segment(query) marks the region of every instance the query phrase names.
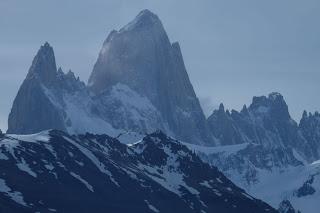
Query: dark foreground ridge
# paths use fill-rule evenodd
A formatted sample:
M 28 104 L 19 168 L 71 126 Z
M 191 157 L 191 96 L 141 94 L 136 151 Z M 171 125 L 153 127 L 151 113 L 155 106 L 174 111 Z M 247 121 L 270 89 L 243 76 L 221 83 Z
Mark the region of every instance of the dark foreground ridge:
M 229 213 L 248 212 L 277 212 L 262 201 L 255 199 L 236 186 L 214 167 L 202 162 L 197 156 L 177 141 L 170 138 L 161 132 L 157 132 L 146 136 L 142 141 L 134 145 L 124 145 L 117 140 L 106 135 L 95 135 L 91 134 L 71 136 L 61 131 L 51 130 L 32 135 L 3 135 L 0 140 L 0 182 L 1 186 L 0 199 L 0 212 L 122 212 L 209 212 Z

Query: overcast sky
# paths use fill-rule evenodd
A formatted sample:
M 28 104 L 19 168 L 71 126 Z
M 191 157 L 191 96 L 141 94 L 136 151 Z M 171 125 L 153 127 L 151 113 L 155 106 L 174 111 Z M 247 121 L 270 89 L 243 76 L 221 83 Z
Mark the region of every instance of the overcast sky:
M 47 41 L 54 47 L 58 66 L 62 66 L 64 70 L 71 69 L 86 82 L 94 64 L 103 41 L 112 29 L 118 29 L 134 18 L 141 9 L 149 9 L 158 15 L 162 21 L 172 42 L 179 40 L 188 72 L 196 92 L 206 112 L 212 111 L 222 101 L 228 109 L 241 109 L 243 104 L 249 104 L 253 96 L 266 95 L 271 92 L 277 91 L 283 94 L 289 106 L 290 111 L 295 120 L 299 120 L 303 110 L 314 111 L 320 109 L 320 26 L 320 0 L 218 0 L 127 0 L 76 0 L 0 0 L 0 94 L 1 98 L 0 107 L 0 128 L 7 129 L 7 117 L 16 94 L 40 45 Z

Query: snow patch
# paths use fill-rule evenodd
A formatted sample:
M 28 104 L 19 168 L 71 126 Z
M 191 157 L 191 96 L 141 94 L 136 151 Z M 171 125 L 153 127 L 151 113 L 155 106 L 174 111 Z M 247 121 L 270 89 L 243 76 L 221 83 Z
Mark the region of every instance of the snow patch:
M 92 108 L 89 106 L 92 105 L 91 101 L 88 97 L 84 97 L 80 95 L 65 95 L 64 98 L 66 115 L 69 117 L 66 119 L 67 127 L 67 131 L 72 134 L 79 134 L 88 132 L 92 133 L 101 134 L 107 134 L 113 137 L 117 136 L 121 132 L 115 129 L 107 122 L 87 111 Z M 70 125 L 67 124 L 70 123 Z
M 49 130 L 48 130 L 38 133 L 34 134 L 24 135 L 8 134 L 8 137 L 10 137 L 20 141 L 31 142 L 29 143 L 44 142 L 49 142 L 50 140 Z
M 82 177 L 78 175 L 73 172 L 70 172 L 70 173 L 73 177 L 77 179 L 87 187 L 87 189 L 91 191 L 92 192 L 94 192 L 93 188 L 87 181 L 82 178 L 80 178 Z
M 197 145 L 184 142 L 181 142 L 182 144 L 186 146 L 192 151 L 194 151 L 206 154 L 207 155 L 220 153 L 224 153 L 225 155 L 229 155 L 234 154 L 246 148 L 249 144 L 250 143 L 246 143 L 233 145 L 220 146 L 212 147 Z
M 70 139 L 66 137 L 63 138 L 73 145 L 79 149 L 87 158 L 91 160 L 91 161 L 100 171 L 108 176 L 109 176 L 110 180 L 117 186 L 120 187 L 119 183 L 113 178 L 111 172 L 106 169 L 105 167 L 91 151 L 82 146 Z
M 263 114 L 268 113 L 269 109 L 268 107 L 263 106 L 259 106 L 256 110 L 257 113 Z
M 0 160 L 9 160 L 9 159 L 3 152 L 2 154 L 2 150 L 0 150 Z
M 150 210 L 154 212 L 159 213 L 160 212 L 157 208 L 150 204 L 148 200 L 144 200 Z
M 37 178 L 37 174 L 31 170 L 30 166 L 28 165 L 24 159 L 25 158 L 21 158 L 21 162 L 16 164 L 17 166 L 20 170 L 25 172 L 29 174 L 29 175 L 35 177 L 33 178 Z
M 302 157 L 296 150 L 297 149 L 293 149 L 293 154 L 296 159 L 305 165 L 309 164 L 306 162 L 308 161 L 305 161 Z
M 210 189 L 212 188 L 209 183 L 208 181 L 204 181 L 200 183 L 199 184 L 206 187 Z
M 144 171 L 145 171 L 148 176 L 165 188 L 170 191 L 180 196 L 184 195 L 183 194 L 181 190 L 181 188 L 187 189 L 186 190 L 190 193 L 194 195 L 198 195 L 199 193 L 197 190 L 192 187 L 188 186 L 186 182 L 184 180 L 184 175 L 180 170 L 180 164 L 178 160 L 178 156 L 171 151 L 170 147 L 164 146 L 163 148 L 164 152 L 168 155 L 166 164 L 161 166 L 162 167 L 153 167 L 146 165 L 139 164 L 139 168 Z M 144 150 L 140 150 L 141 154 Z M 160 170 L 161 172 L 158 171 Z
M 131 145 L 137 143 L 139 140 L 140 142 L 142 138 L 145 137 L 145 134 L 142 134 L 134 132 L 124 132 L 126 133 L 122 133 L 116 137 L 120 142 L 124 144 Z
M 169 130 L 168 124 L 162 120 L 161 114 L 155 106 L 151 102 L 147 97 L 141 95 L 124 84 L 118 83 L 111 88 L 111 89 L 106 91 L 104 96 L 102 100 L 103 105 L 108 106 L 117 106 L 117 108 L 113 110 L 114 115 L 124 119 L 126 128 L 138 127 L 142 133 L 150 133 L 155 131 L 158 129 L 163 129 L 171 133 Z
M 16 191 L 13 191 L 10 187 L 9 188 L 6 184 L 5 180 L 1 179 L 0 180 L 0 192 L 3 192 L 4 193 L 14 201 L 19 204 L 25 206 L 27 206 L 26 202 L 25 202 L 23 197 L 21 193 Z

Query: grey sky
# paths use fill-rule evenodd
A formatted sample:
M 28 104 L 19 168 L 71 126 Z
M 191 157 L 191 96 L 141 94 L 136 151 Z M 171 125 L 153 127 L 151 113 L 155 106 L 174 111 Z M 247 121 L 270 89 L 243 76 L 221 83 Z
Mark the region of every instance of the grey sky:
M 7 117 L 13 100 L 21 83 L 24 78 L 36 52 L 42 43 L 48 41 L 54 48 L 58 65 L 65 70 L 72 69 L 83 81 L 87 81 L 103 41 L 112 29 L 118 29 L 134 18 L 139 11 L 146 8 L 158 14 L 164 25 L 172 42 L 176 40 L 180 42 L 188 72 L 197 94 L 202 102 L 206 111 L 213 109 L 222 101 L 227 108 L 240 109 L 243 104 L 250 104 L 253 95 L 263 95 L 275 91 L 281 92 L 285 97 L 292 115 L 298 121 L 303 109 L 314 111 L 320 109 L 320 99 L 318 95 L 320 88 L 319 82 L 320 78 L 320 0 L 240 0 L 189 0 L 174 1 L 170 0 L 89 0 L 30 0 L 26 1 L 18 0 L 0 0 L 0 93 L 1 97 L 0 108 L 0 128 L 6 129 L 7 123 Z

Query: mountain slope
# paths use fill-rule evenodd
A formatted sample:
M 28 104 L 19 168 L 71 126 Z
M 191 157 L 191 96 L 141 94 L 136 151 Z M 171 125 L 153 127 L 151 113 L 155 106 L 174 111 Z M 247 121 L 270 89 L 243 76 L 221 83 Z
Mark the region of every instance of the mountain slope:
M 319 182 L 320 180 L 320 167 L 319 160 L 310 164 L 301 162 L 294 158 L 296 165 L 287 162 L 275 161 L 271 150 L 266 150 L 263 146 L 246 143 L 242 144 L 207 148 L 201 146 L 186 144 L 190 149 L 195 151 L 205 161 L 218 168 L 230 179 L 239 186 L 243 188 L 251 195 L 263 200 L 276 208 L 284 201 L 289 201 L 296 211 L 300 210 L 303 213 L 316 213 L 320 207 L 318 202 L 320 194 Z
M 75 136 L 70 136 L 63 132 L 57 130 L 31 135 L 5 135 L 0 140 L 0 199 L 5 201 L 1 207 L 4 212 L 6 208 L 5 204 L 13 208 L 11 212 L 117 212 L 222 212 L 277 212 L 264 203 L 249 196 L 241 189 L 237 187 L 215 168 L 204 163 L 183 145 L 159 132 L 146 136 L 140 143 L 129 146 L 122 144 L 117 140 L 105 135 L 94 135 L 90 134 Z

